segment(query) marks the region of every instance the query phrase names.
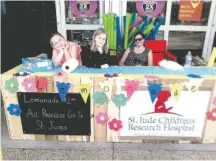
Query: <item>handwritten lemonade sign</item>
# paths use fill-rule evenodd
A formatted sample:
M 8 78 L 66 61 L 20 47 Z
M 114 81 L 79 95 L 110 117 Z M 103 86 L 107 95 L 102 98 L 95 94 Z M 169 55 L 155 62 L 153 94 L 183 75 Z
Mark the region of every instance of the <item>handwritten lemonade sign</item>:
M 58 93 L 18 93 L 18 98 L 19 104 L 22 110 L 21 117 L 22 126 L 24 134 L 38 134 L 61 135 L 90 135 L 90 100 L 89 97 L 86 103 L 85 103 L 82 98 L 80 94 L 71 93 L 67 94 L 65 103 L 60 100 Z
M 210 96 L 210 91 L 198 91 L 194 93 L 187 91 L 182 91 L 180 99 L 177 101 L 175 97 L 168 93 L 170 91 L 161 91 L 165 93 L 163 94 L 160 93 L 153 103 L 152 102 L 148 91 L 136 91 L 129 101 L 125 107 L 120 109 L 121 114 L 120 118 L 123 124 L 123 128 L 120 132 L 120 136 L 128 136 L 126 137 L 135 136 L 155 136 L 178 137 L 202 137 L 203 128 L 204 126 L 205 118 Z
M 202 0 L 182 0 L 180 1 L 179 16 L 179 20 L 186 21 L 200 21 L 202 12 L 203 4 Z

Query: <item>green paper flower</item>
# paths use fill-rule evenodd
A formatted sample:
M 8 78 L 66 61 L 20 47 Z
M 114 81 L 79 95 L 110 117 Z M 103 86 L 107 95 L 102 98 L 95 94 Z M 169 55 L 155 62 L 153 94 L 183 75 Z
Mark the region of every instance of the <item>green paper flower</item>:
M 17 80 L 13 78 L 9 79 L 5 82 L 5 89 L 12 93 L 14 93 L 18 91 L 18 88 L 19 84 Z
M 127 99 L 124 94 L 116 94 L 112 97 L 114 98 L 112 99 L 114 104 L 118 107 L 125 106 L 127 101 Z
M 95 104 L 99 104 L 102 105 L 106 103 L 108 101 L 106 95 L 102 92 L 95 92 L 93 95 L 93 99 Z

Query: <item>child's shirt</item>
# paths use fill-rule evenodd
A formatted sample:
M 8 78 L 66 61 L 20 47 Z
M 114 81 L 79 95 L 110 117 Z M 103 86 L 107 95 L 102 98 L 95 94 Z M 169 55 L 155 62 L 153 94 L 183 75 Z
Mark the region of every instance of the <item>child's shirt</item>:
M 73 58 L 71 55 L 71 50 L 73 47 L 77 47 L 77 59 L 79 63 L 80 66 L 82 64 L 81 57 L 81 53 L 82 49 L 81 48 L 78 44 L 71 42 L 69 42 L 69 43 L 66 50 L 67 50 L 71 58 Z M 64 62 L 65 64 L 66 59 L 64 54 L 60 62 L 60 64 L 61 66 Z M 56 50 L 57 54 L 61 52 L 60 51 L 55 49 L 53 50 Z

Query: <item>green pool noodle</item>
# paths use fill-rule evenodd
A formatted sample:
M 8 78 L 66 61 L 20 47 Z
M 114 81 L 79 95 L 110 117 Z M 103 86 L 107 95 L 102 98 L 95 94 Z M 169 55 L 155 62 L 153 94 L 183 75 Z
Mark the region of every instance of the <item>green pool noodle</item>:
M 135 26 L 133 29 L 129 34 L 129 40 L 135 35 L 138 30 Z
M 110 29 L 110 34 L 111 38 L 110 41 L 111 45 L 111 49 L 113 49 L 113 36 L 114 38 L 113 29 L 113 25 L 114 27 L 113 22 L 114 24 L 113 16 L 114 15 L 110 14 L 110 24 L 111 22 L 110 26 L 109 31 Z
M 107 27 L 108 23 L 107 25 L 108 22 L 107 15 L 103 15 L 102 17 L 105 31 L 107 32 Z
M 151 23 L 146 27 L 144 31 L 143 30 L 144 35 L 149 35 L 151 31 L 154 27 L 155 18 L 153 18 Z
M 126 26 L 125 31 L 124 44 L 124 49 L 127 49 L 128 47 L 128 42 L 129 28 L 131 22 L 132 14 L 128 13 L 126 15 Z
M 109 27 L 110 33 L 110 37 L 111 35 L 110 42 L 111 46 L 110 46 L 112 50 L 113 48 L 113 36 L 114 38 L 113 29 L 113 25 L 114 27 L 113 23 L 114 23 L 113 19 L 113 15 L 111 13 L 110 18 L 110 22 L 109 20 L 110 24 L 110 29 Z
M 131 40 L 129 44 L 129 46 L 130 48 L 133 42 L 133 40 Z
M 116 16 L 114 16 L 114 28 L 113 26 L 114 34 L 114 45 L 113 46 L 115 51 L 117 48 L 117 28 L 116 24 L 117 26 L 116 21 Z
M 109 48 L 111 48 L 111 40 L 110 27 L 111 23 L 110 22 L 110 14 L 107 15 L 108 19 L 108 23 L 107 30 L 107 34 L 109 38 L 108 44 L 109 42 Z
M 115 23 L 116 25 L 115 21 L 116 23 L 115 19 L 115 15 L 113 13 L 112 18 L 112 31 L 111 29 L 112 33 L 112 44 L 113 50 L 115 50 L 116 42 L 116 36 L 115 33 L 116 35 L 115 30 Z
M 111 25 L 111 18 L 109 13 L 108 18 L 108 30 L 109 44 L 109 48 L 113 47 L 112 46 L 111 41 L 112 41 L 111 34 L 111 29 L 110 31 Z
M 107 35 L 107 40 L 109 44 L 109 40 L 108 29 L 108 16 L 107 15 L 103 15 L 102 19 L 103 17 L 104 30 L 106 31 Z

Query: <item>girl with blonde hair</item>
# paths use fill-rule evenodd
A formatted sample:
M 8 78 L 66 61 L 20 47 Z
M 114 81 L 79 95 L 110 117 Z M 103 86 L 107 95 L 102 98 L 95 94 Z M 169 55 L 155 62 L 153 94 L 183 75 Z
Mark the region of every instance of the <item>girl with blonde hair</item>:
M 89 51 L 82 52 L 81 57 L 82 55 L 82 61 L 84 66 L 88 67 L 97 68 L 108 68 L 110 63 L 110 58 L 108 46 L 107 35 L 104 29 L 100 28 L 96 30 L 93 35 L 92 40 L 91 46 Z

